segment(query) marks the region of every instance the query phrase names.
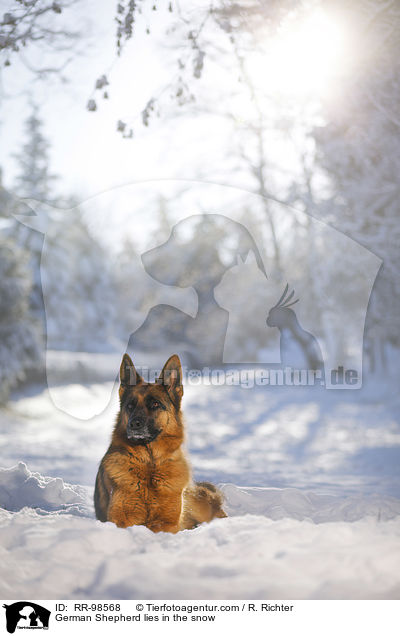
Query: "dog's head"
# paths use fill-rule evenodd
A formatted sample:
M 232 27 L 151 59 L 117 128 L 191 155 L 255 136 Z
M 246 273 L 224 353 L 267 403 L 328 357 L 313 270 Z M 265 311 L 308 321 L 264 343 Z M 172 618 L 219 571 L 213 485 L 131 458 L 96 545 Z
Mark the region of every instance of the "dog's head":
M 182 376 L 182 370 L 179 357 L 175 354 L 169 358 L 155 383 L 148 383 L 138 374 L 130 357 L 125 353 L 120 368 L 120 386 L 119 390 L 120 402 L 120 411 L 117 425 L 118 435 L 131 446 L 143 445 L 170 440 L 177 440 L 181 442 L 183 438 L 183 430 L 180 411 L 181 400 L 183 395 Z

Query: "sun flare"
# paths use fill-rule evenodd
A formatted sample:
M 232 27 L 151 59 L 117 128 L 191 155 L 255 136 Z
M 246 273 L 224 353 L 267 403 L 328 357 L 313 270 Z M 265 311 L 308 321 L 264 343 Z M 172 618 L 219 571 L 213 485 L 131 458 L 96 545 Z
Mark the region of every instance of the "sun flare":
M 276 37 L 264 45 L 262 59 L 256 60 L 257 74 L 262 74 L 264 84 L 268 81 L 268 88 L 290 96 L 302 96 L 319 95 L 326 94 L 330 89 L 336 76 L 344 72 L 348 58 L 348 37 L 345 26 L 332 16 L 320 11 L 316 11 L 305 18 L 287 20 Z

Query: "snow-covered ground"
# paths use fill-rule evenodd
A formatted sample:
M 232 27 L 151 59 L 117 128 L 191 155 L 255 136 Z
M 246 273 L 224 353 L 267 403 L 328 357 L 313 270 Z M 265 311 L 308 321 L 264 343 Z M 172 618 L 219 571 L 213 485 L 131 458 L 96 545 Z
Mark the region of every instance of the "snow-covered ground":
M 1 565 L 0 594 L 1 598 L 188 598 L 400 598 L 400 427 L 398 417 L 399 398 L 389 385 L 382 389 L 371 381 L 359 391 L 332 391 L 301 388 L 258 387 L 254 388 L 198 386 L 186 388 L 183 403 L 187 429 L 187 443 L 196 479 L 211 479 L 223 487 L 229 517 L 177 535 L 153 534 L 145 526 L 119 530 L 112 524 L 102 524 L 94 519 L 92 495 L 97 465 L 106 449 L 117 407 L 116 390 L 106 411 L 89 420 L 78 420 L 56 409 L 44 387 L 35 387 L 16 396 L 0 413 L 0 442 L 2 450 L 0 477 L 0 559 Z M 69 384 L 58 387 L 64 398 L 87 406 L 103 401 L 112 388 L 110 382 L 90 386 Z

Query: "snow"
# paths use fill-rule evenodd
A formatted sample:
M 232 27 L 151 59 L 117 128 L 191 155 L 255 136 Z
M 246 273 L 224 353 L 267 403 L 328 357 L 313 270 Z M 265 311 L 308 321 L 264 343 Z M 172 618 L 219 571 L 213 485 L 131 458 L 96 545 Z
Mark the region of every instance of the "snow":
M 62 511 L 72 512 L 84 510 L 83 506 L 87 498 L 87 494 L 84 488 L 64 483 L 61 478 L 44 477 L 38 473 L 32 473 L 22 461 L 19 464 L 9 469 L 0 469 L 0 507 L 10 511 L 18 511 L 25 507 L 48 511 L 55 510 L 58 514 Z
M 274 520 L 289 518 L 300 520 L 311 520 L 315 523 L 323 523 L 337 521 L 355 521 L 370 516 L 381 521 L 393 519 L 400 515 L 400 500 L 393 497 L 383 497 L 378 495 L 343 497 L 324 495 L 292 488 L 280 489 L 276 488 L 238 487 L 232 484 L 223 484 L 222 488 L 226 502 L 226 510 L 229 515 L 251 514 L 262 515 Z
M 400 428 L 397 415 L 399 399 L 390 387 L 365 386 L 361 391 L 334 392 L 299 389 L 254 387 L 250 390 L 237 387 L 185 386 L 184 404 L 188 448 L 196 479 L 213 479 L 223 490 L 228 517 L 176 535 L 154 534 L 143 526 L 124 529 L 95 520 L 92 499 L 96 467 L 106 449 L 117 407 L 116 387 L 111 383 L 89 385 L 63 384 L 57 389 L 77 405 L 111 401 L 101 414 L 84 422 L 56 409 L 47 390 L 38 386 L 17 395 L 0 413 L 0 441 L 4 467 L 0 469 L 0 594 L 1 598 L 64 599 L 72 598 L 103 599 L 208 599 L 263 598 L 267 599 L 398 598 L 400 593 L 400 490 L 399 486 Z
M 32 473 L 21 462 L 17 467 L 1 472 L 0 498 L 3 506 L 8 503 L 16 512 L 1 510 L 0 517 L 1 558 L 3 574 L 0 585 L 0 595 L 4 598 L 81 598 L 96 599 L 163 598 L 167 599 L 216 598 L 396 598 L 400 590 L 400 572 L 398 554 L 400 502 L 391 498 L 341 502 L 336 498 L 307 495 L 296 489 L 240 488 L 230 484 L 223 487 L 230 517 L 177 535 L 155 534 L 143 526 L 120 529 L 110 523 L 103 524 L 93 518 L 93 511 L 81 488 Z M 59 508 L 54 507 L 58 498 Z
M 400 529 L 400 502 L 392 498 L 350 500 L 306 494 L 296 489 L 239 488 L 231 484 L 223 486 L 229 517 L 177 535 L 154 534 L 145 527 L 119 529 L 110 523 L 103 524 L 94 519 L 92 506 L 83 488 L 64 483 L 61 478 L 51 479 L 32 472 L 22 462 L 17 466 L 0 472 L 0 502 L 5 509 L 0 514 L 1 559 L 3 574 L 0 585 L 0 595 L 4 598 L 86 598 L 90 599 L 129 598 L 203 598 L 396 598 L 400 589 L 400 563 L 396 562 Z

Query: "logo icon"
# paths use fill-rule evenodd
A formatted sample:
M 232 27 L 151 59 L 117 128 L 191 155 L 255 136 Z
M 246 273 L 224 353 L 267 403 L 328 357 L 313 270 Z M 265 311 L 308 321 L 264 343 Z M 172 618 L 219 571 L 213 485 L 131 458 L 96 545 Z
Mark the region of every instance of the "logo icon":
M 47 609 L 37 604 L 30 601 L 21 601 L 9 605 L 5 604 L 3 606 L 6 611 L 6 626 L 9 633 L 13 634 L 17 628 L 20 629 L 48 629 L 49 620 L 51 612 Z

